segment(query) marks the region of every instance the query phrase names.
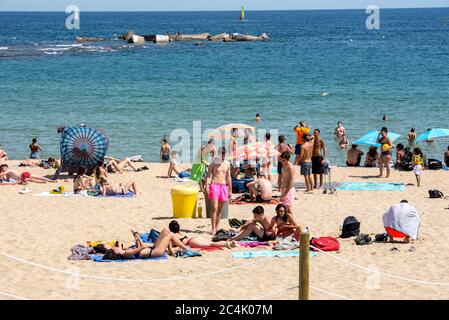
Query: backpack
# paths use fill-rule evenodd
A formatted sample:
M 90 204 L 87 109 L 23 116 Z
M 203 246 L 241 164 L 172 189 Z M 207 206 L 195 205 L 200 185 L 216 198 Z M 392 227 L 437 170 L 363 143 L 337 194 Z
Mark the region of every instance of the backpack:
M 331 237 L 321 237 L 317 238 L 312 238 L 310 244 L 311 242 L 311 245 L 322 251 L 338 251 L 340 248 L 340 244 L 338 240 L 338 239 Z M 317 251 L 316 249 L 312 248 L 313 251 Z
M 429 159 L 428 162 L 428 169 L 431 170 L 437 170 L 442 169 L 443 166 L 441 161 L 434 159 Z
M 444 194 L 440 191 L 435 189 L 436 190 L 431 190 L 427 191 L 429 192 L 429 198 L 444 198 Z
M 223 229 L 219 229 L 212 239 L 213 242 L 226 241 L 230 239 L 234 236 L 232 233 L 227 231 Z
M 356 218 L 352 216 L 348 216 L 344 221 L 342 227 L 342 233 L 339 238 L 347 238 L 355 236 L 358 236 L 360 233 L 360 223 Z

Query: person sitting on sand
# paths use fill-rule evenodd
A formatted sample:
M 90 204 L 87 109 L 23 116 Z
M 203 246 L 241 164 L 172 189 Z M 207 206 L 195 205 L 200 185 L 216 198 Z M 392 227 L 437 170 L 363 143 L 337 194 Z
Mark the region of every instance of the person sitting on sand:
M 444 164 L 447 165 L 445 166 L 449 168 L 449 147 L 448 145 L 447 150 L 444 154 Z
M 299 241 L 301 230 L 293 215 L 289 212 L 287 207 L 282 204 L 278 204 L 275 209 L 276 213 L 276 216 L 272 218 L 271 223 L 268 229 L 270 231 L 277 237 L 281 236 L 285 238 L 293 234 L 295 239 Z
M 394 242 L 398 242 L 393 239 L 396 238 L 400 238 L 404 239 L 398 243 L 408 243 L 412 240 L 418 240 L 418 231 L 420 224 L 420 218 L 417 212 L 416 208 L 409 204 L 407 200 L 402 200 L 399 204 L 391 206 L 385 213 L 382 218 L 385 230 L 386 230 L 388 235 L 389 241 Z
M 98 161 L 97 165 L 94 169 L 93 171 L 96 185 L 101 185 L 101 181 L 107 181 L 108 179 L 108 173 L 106 169 L 103 161 Z
M 168 139 L 164 137 L 161 141 L 160 156 L 161 163 L 162 162 L 166 162 L 170 160 L 171 147 L 169 143 L 168 144 Z
M 351 149 L 347 151 L 347 158 L 346 165 L 349 167 L 359 167 L 361 162 L 361 159 L 364 154 L 364 152 L 359 149 L 358 150 L 358 145 L 354 144 L 351 147 Z
M 41 146 L 37 144 L 37 139 L 33 137 L 32 142 L 29 146 L 30 150 L 30 154 L 29 158 L 32 159 L 39 159 L 40 157 L 40 156 L 39 152 L 43 150 L 42 149 Z
M 197 236 L 189 237 L 185 235 L 180 232 L 180 225 L 176 220 L 172 220 L 169 225 L 169 230 L 178 237 L 178 238 L 185 246 L 193 248 L 207 248 L 211 247 L 226 248 L 230 249 L 239 245 L 234 241 L 223 241 L 215 242 L 208 240 L 202 238 Z
M 341 149 L 347 149 L 349 145 L 349 140 L 347 138 L 346 134 L 343 134 L 341 137 L 340 142 L 339 140 L 339 145 Z
M 177 236 L 167 229 L 163 229 L 155 242 L 156 243 L 143 243 L 138 232 L 131 231 L 136 242 L 136 248 L 131 248 L 125 249 L 120 247 L 116 247 L 109 249 L 103 257 L 103 259 L 108 260 L 135 259 L 140 259 L 155 258 L 164 256 L 167 251 L 170 255 L 174 256 L 173 245 L 175 245 L 185 250 L 188 248 L 177 238 Z
M 368 153 L 367 153 L 364 165 L 364 167 L 376 167 L 377 165 L 378 158 L 379 156 L 377 151 L 377 147 L 373 146 L 372 145 L 369 149 Z
M 396 146 L 396 155 L 395 166 L 396 168 L 400 168 L 405 159 L 405 154 L 404 145 L 400 143 Z
M 73 181 L 74 187 L 73 185 L 74 193 L 78 194 L 82 191 L 86 191 L 92 188 L 93 180 L 92 182 L 92 177 L 88 176 L 86 167 L 80 167 L 76 176 Z
M 8 154 L 3 150 L 3 146 L 0 143 L 0 160 L 3 160 L 8 161 Z
M 272 198 L 272 183 L 268 180 L 263 172 L 259 172 L 255 180 L 247 184 L 250 193 L 251 201 L 255 201 L 259 203 L 267 203 L 271 202 Z
M 102 179 L 100 183 L 102 194 L 104 196 L 108 195 L 112 196 L 117 195 L 125 195 L 131 192 L 135 194 L 133 195 L 137 195 L 137 191 L 136 184 L 134 181 L 129 181 L 124 184 L 120 183 L 111 183 L 106 180 Z
M 138 169 L 132 162 L 129 158 L 126 158 L 122 160 L 119 160 L 115 158 L 111 157 L 105 157 L 105 160 L 109 162 L 106 163 L 106 170 L 110 173 L 117 173 L 122 174 L 124 173 L 123 169 L 127 168 L 125 167 L 130 167 L 133 171 L 137 172 L 142 171 L 142 169 Z
M 253 219 L 249 220 L 242 226 L 237 230 L 238 234 L 231 239 L 236 241 L 244 239 L 253 233 L 257 236 L 258 240 L 262 242 L 271 241 L 275 240 L 275 236 L 273 232 L 269 230 L 271 223 L 269 219 L 264 215 L 264 209 L 262 206 L 258 206 L 253 209 Z
M 26 171 L 21 173 L 15 172 L 17 171 L 9 170 L 9 169 L 8 165 L 4 164 L 0 166 L 0 179 L 5 180 L 7 180 L 11 182 L 15 181 L 20 183 L 23 184 L 27 184 L 28 182 L 41 183 L 46 183 L 48 182 L 52 183 L 57 182 L 43 177 L 41 177 L 31 175 L 31 173 Z
M 171 153 L 171 158 L 169 167 L 167 175 L 167 178 L 172 178 L 173 171 L 178 177 L 179 178 L 183 179 L 186 178 L 190 178 L 191 174 L 191 173 L 185 170 L 182 170 L 179 166 L 176 159 L 178 158 L 178 152 L 174 149 Z

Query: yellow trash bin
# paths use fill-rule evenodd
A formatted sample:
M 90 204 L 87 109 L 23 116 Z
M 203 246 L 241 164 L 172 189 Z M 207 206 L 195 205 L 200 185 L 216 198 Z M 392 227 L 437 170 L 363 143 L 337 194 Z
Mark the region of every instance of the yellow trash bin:
M 195 218 L 196 214 L 196 209 L 198 197 L 198 192 L 199 194 L 198 188 L 191 186 L 184 185 L 180 186 L 174 187 L 171 190 L 173 210 L 173 218 Z

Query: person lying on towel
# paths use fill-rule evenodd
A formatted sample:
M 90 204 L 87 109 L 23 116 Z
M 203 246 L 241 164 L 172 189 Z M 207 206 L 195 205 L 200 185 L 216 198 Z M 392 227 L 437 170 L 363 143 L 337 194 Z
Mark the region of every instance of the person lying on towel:
M 383 220 L 384 226 L 389 236 L 389 241 L 394 241 L 394 238 L 398 238 L 403 239 L 402 242 L 404 243 L 408 243 L 412 240 L 418 240 L 418 231 L 420 223 L 420 219 L 419 215 L 416 210 L 413 206 L 409 204 L 407 200 L 403 200 L 398 204 L 391 206 L 383 216 Z
M 173 244 L 187 251 L 187 247 L 177 238 L 177 236 L 167 229 L 163 229 L 155 243 L 143 243 L 138 232 L 131 231 L 136 243 L 134 247 L 124 248 L 122 244 L 117 243 L 117 247 L 110 248 L 104 245 L 105 253 L 102 260 L 113 260 L 136 259 L 144 259 L 162 257 L 168 252 L 172 256 L 174 255 Z M 97 247 L 95 251 L 99 251 Z

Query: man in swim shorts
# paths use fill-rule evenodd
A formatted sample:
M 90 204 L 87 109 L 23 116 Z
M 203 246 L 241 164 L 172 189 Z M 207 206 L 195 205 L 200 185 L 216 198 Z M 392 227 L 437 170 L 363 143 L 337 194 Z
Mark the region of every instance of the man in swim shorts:
M 259 203 L 267 203 L 271 202 L 272 196 L 272 186 L 271 182 L 267 179 L 264 173 L 259 173 L 254 181 L 247 184 L 247 186 L 250 192 L 251 200 L 251 201 L 255 201 Z
M 231 168 L 230 164 L 226 159 L 226 149 L 223 147 L 218 150 L 218 154 L 212 161 L 209 167 L 208 176 L 206 182 L 206 190 L 208 190 L 208 197 L 211 201 L 212 205 L 211 224 L 211 233 L 213 236 L 217 232 L 221 217 L 221 212 L 224 205 L 230 199 L 232 192 Z
M 312 163 L 312 170 L 314 186 L 312 187 L 315 189 L 317 188 L 318 174 L 320 182 L 319 187 L 321 189 L 323 182 L 323 177 L 324 169 L 323 164 L 326 159 L 326 147 L 325 143 L 320 136 L 320 130 L 315 128 L 314 133 L 313 146 L 312 159 L 311 157 Z
M 306 186 L 306 192 L 313 192 L 311 175 L 312 173 L 312 165 L 313 143 L 313 137 L 309 134 L 305 134 L 304 137 L 305 142 L 302 147 L 299 159 L 301 164 L 301 173 L 304 177 Z
M 271 219 L 268 219 L 264 214 L 264 209 L 262 206 L 258 206 L 253 209 L 253 219 L 246 222 L 243 226 L 238 229 L 238 233 L 232 240 L 236 241 L 244 239 L 253 233 L 253 234 L 257 236 L 258 240 L 262 242 L 271 241 L 276 239 L 274 234 L 269 230 L 271 223 Z
M 280 159 L 282 166 L 282 177 L 280 186 L 279 186 L 281 194 L 280 200 L 282 204 L 286 206 L 290 211 L 293 215 L 293 210 L 296 191 L 294 187 L 294 177 L 295 175 L 294 168 L 290 161 L 290 154 L 287 150 L 281 154 Z

